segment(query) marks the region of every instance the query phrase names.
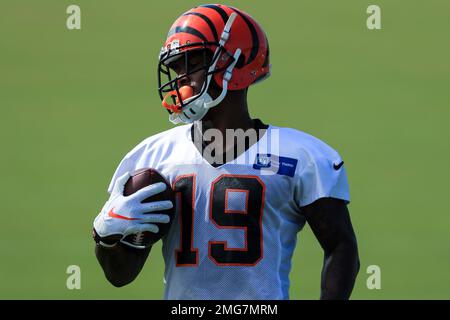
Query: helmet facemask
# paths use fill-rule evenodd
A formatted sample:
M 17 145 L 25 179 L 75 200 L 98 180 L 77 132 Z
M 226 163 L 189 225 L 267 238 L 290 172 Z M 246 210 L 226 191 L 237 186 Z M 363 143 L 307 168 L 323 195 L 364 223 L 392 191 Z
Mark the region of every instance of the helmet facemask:
M 210 49 L 204 48 L 200 48 L 196 45 L 181 49 L 184 51 L 173 53 L 170 48 L 160 60 L 158 67 L 158 89 L 160 97 L 163 102 L 163 106 L 168 110 L 171 115 L 175 114 L 172 118 L 184 112 L 184 117 L 189 121 L 191 114 L 195 115 L 195 110 L 188 110 L 188 105 L 192 105 L 203 96 L 204 98 L 209 85 L 208 80 L 208 75 L 213 74 L 222 70 L 209 71 L 213 62 L 217 57 L 213 55 Z M 200 80 L 201 88 L 197 94 L 190 86 L 191 80 L 191 76 L 201 72 Z M 173 66 L 175 62 L 184 65 L 184 71 L 181 75 L 176 73 Z M 194 55 L 202 61 L 194 66 L 191 65 L 191 60 Z

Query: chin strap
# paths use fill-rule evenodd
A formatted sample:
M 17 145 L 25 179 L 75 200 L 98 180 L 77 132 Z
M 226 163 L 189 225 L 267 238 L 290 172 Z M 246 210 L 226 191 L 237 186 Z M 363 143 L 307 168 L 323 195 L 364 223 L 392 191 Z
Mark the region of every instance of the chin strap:
M 230 16 L 227 22 L 221 35 L 221 38 L 218 45 L 223 46 L 228 39 L 229 39 L 231 27 L 234 22 L 234 21 L 237 16 L 237 14 L 233 12 Z
M 218 61 L 220 57 L 219 58 L 219 53 L 220 51 L 228 40 L 230 36 L 230 31 L 233 23 L 237 16 L 237 14 L 233 12 L 230 16 L 225 26 L 220 38 L 219 45 L 214 54 L 213 57 L 217 57 L 216 58 L 214 62 L 210 67 L 208 71 L 209 74 L 207 78 L 206 85 L 205 83 L 206 87 L 205 93 L 206 92 L 208 91 L 212 76 L 213 76 L 212 73 L 215 69 Z
M 241 49 L 238 48 L 233 56 L 233 61 L 227 68 L 224 74 L 223 79 L 222 85 L 223 87 L 221 94 L 214 100 L 205 104 L 204 107 L 205 109 L 209 109 L 213 107 L 218 105 L 225 97 L 227 93 L 228 87 L 228 83 L 231 79 L 232 75 L 232 72 L 239 58 L 241 53 Z
M 237 49 L 233 56 L 233 62 L 227 68 L 224 74 L 222 85 L 223 85 L 223 89 L 220 95 L 215 100 L 205 103 L 204 106 L 205 109 L 209 109 L 213 107 L 218 105 L 225 97 L 227 93 L 228 87 L 228 83 L 232 76 L 232 72 L 239 58 L 241 53 L 241 49 Z M 216 50 L 214 57 L 219 54 L 220 49 L 224 46 L 230 35 L 231 28 L 237 16 L 237 14 L 233 12 L 230 16 L 227 22 L 221 35 L 221 38 L 219 42 L 219 46 Z M 218 56 L 216 60 L 213 64 L 208 71 L 210 73 L 214 70 L 219 59 Z M 212 78 L 212 74 L 210 74 L 207 79 L 207 87 L 205 93 L 207 92 Z

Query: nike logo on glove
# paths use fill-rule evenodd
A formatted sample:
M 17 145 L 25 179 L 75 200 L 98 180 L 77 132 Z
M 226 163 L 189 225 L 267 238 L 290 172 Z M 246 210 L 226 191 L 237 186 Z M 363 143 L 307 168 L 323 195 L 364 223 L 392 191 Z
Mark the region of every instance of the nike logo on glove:
M 114 208 L 112 209 L 108 212 L 108 216 L 111 216 L 109 217 L 125 220 L 141 220 L 138 218 L 132 218 L 120 215 L 117 214 L 113 212 Z
M 344 162 L 343 160 L 341 163 L 340 161 L 340 163 L 336 165 L 337 164 L 333 163 L 333 168 L 336 170 L 338 170 L 343 166 Z

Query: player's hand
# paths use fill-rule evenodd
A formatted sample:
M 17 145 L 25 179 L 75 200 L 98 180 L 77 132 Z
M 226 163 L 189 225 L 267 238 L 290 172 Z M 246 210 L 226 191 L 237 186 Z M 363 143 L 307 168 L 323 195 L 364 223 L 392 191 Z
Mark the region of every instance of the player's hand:
M 160 193 L 166 189 L 166 185 L 162 182 L 153 184 L 143 188 L 128 196 L 123 196 L 124 187 L 131 175 L 127 172 L 116 180 L 110 199 L 106 203 L 101 211 L 94 221 L 94 229 L 100 239 L 99 244 L 106 246 L 114 246 L 118 241 L 122 241 L 126 236 L 146 231 L 156 233 L 160 230 L 155 223 L 169 223 L 170 217 L 166 214 L 160 213 L 173 207 L 172 201 L 158 201 L 142 203 L 143 200 Z

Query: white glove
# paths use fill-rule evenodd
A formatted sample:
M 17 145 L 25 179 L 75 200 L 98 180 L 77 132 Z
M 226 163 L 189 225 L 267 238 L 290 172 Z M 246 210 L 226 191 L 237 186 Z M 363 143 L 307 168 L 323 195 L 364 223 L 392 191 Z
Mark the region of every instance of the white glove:
M 127 235 L 140 233 L 146 231 L 154 233 L 158 233 L 159 229 L 154 223 L 169 223 L 170 217 L 166 214 L 158 213 L 161 211 L 171 209 L 174 204 L 170 201 L 158 201 L 146 203 L 142 203 L 142 201 L 165 190 L 167 186 L 162 182 L 156 183 L 143 188 L 128 196 L 123 195 L 124 187 L 130 176 L 129 171 L 116 180 L 110 198 L 94 221 L 94 229 L 100 238 L 100 244 L 107 247 L 115 245 L 115 243 L 107 243 L 101 241 L 103 238 L 110 237 L 122 242 L 133 247 L 130 243 L 122 241 Z M 159 212 L 152 214 L 150 212 Z

